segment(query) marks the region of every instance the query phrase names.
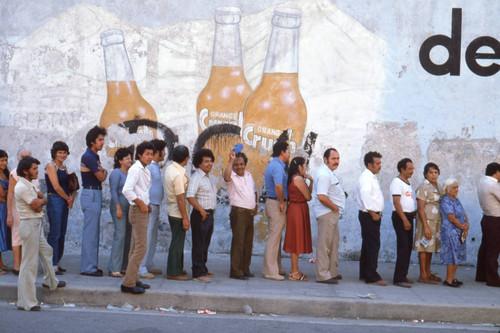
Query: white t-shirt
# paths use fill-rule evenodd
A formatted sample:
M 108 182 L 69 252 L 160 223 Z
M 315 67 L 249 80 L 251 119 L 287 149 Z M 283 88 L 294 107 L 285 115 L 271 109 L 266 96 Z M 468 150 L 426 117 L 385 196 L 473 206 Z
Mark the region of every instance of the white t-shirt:
M 315 216 L 318 217 L 331 212 L 332 210 L 321 203 L 318 198 L 318 194 L 327 196 L 333 203 L 339 207 L 340 214 L 342 214 L 345 206 L 345 194 L 340 183 L 340 182 L 333 172 L 333 171 L 329 169 L 327 165 L 323 163 L 321 167 L 316 172 L 314 175 L 314 185 L 313 189 L 314 205 L 313 207 Z
M 390 186 L 391 201 L 392 205 L 392 210 L 395 211 L 394 201 L 393 200 L 393 196 L 400 196 L 400 203 L 404 212 L 409 213 L 413 212 L 416 210 L 415 206 L 414 193 L 410 183 L 407 183 L 397 176 L 392 182 Z

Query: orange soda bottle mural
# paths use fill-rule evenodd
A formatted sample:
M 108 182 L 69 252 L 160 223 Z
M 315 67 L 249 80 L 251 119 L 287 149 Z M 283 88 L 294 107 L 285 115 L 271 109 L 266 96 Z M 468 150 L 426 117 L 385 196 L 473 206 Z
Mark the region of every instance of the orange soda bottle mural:
M 303 139 L 307 118 L 307 112 L 305 104 L 299 90 L 298 77 L 299 31 L 301 23 L 301 10 L 283 7 L 278 7 L 274 12 L 272 20 L 272 30 L 267 52 L 263 76 L 261 82 L 248 99 L 244 111 L 244 120 L 242 130 L 242 139 L 248 150 L 248 169 L 253 175 L 259 192 L 263 185 L 264 172 L 271 155 L 273 145 L 283 132 L 287 131 L 287 140 L 292 155 L 300 146 Z
M 157 116 L 155 111 L 151 105 L 142 97 L 137 86 L 124 43 L 124 36 L 122 31 L 117 29 L 111 29 L 103 32 L 100 37 L 104 52 L 107 87 L 107 101 L 100 119 L 100 125 L 108 130 L 108 135 L 106 139 L 106 151 L 108 156 L 112 157 L 117 148 L 127 145 L 122 142 L 124 133 L 118 130 L 118 126 L 112 126 L 140 119 L 147 119 L 157 123 Z M 156 130 L 143 126 L 138 129 L 138 133 L 147 133 L 151 140 L 156 134 Z
M 200 134 L 211 126 L 221 124 L 230 124 L 242 127 L 243 109 L 246 101 L 252 90 L 244 75 L 241 46 L 239 24 L 241 17 L 241 9 L 234 7 L 221 7 L 216 9 L 214 18 L 215 22 L 215 30 L 212 59 L 212 64 L 210 76 L 206 85 L 199 95 L 197 102 L 197 116 L 198 130 Z M 227 161 L 227 156 L 233 145 L 240 141 L 238 134 L 230 136 L 223 134 L 213 133 L 205 143 L 205 147 L 213 150 L 216 160 L 212 173 L 217 176 L 221 182 L 223 166 Z

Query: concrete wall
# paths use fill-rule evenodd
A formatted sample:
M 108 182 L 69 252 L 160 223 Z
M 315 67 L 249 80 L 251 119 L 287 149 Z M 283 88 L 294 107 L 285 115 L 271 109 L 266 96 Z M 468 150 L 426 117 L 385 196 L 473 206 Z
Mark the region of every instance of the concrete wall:
M 321 155 L 327 147 L 335 146 L 341 154 L 341 164 L 337 172 L 349 196 L 344 218 L 340 224 L 341 241 L 340 252 L 344 258 L 355 259 L 359 257 L 360 231 L 354 194 L 356 181 L 363 168 L 362 157 L 368 150 L 377 150 L 383 154 L 383 167 L 380 177 L 387 203 L 383 218 L 381 260 L 394 260 L 396 243 L 390 219 L 389 183 L 397 175 L 396 162 L 404 157 L 412 157 L 417 171 L 412 179 L 415 188 L 423 179 L 422 169 L 429 160 L 437 163 L 442 170 L 440 182 L 451 176 L 457 177 L 461 184 L 459 196 L 471 221 L 468 262 L 474 263 L 481 234 L 479 224 L 481 215 L 475 187 L 487 163 L 500 160 L 499 91 L 499 74 L 486 77 L 476 75 L 465 64 L 465 51 L 470 42 L 480 36 L 490 36 L 500 41 L 500 2 L 493 0 L 471 1 L 442 1 L 425 4 L 418 0 L 386 1 L 303 0 L 286 4 L 302 10 L 299 73 L 300 89 L 308 110 L 306 133 L 312 131 L 318 134 L 309 165 L 311 174 L 322 162 Z M 244 15 L 240 24 L 245 76 L 254 89 L 261 78 L 270 32 L 273 6 L 284 1 L 209 1 L 205 2 L 187 1 L 58 1 L 56 6 L 50 1 L 41 0 L 35 3 L 28 1 L 7 2 L 3 4 L 0 23 L 0 148 L 9 151 L 11 168 L 16 166 L 15 155 L 20 147 L 29 147 L 44 166 L 50 159 L 49 149 L 53 141 L 63 139 L 69 144 L 72 153 L 67 162 L 70 171 L 79 169 L 79 158 L 85 149 L 84 137 L 89 128 L 97 124 L 106 101 L 106 82 L 102 49 L 99 36 L 105 29 L 118 28 L 124 31 L 128 53 L 141 94 L 155 109 L 159 122 L 169 127 L 178 137 L 178 142 L 193 147 L 198 135 L 196 128 L 196 100 L 210 73 L 214 24 L 212 19 L 214 8 L 221 5 L 237 5 Z M 419 49 L 425 39 L 436 34 L 451 35 L 452 8 L 462 8 L 461 68 L 459 76 L 435 76 L 424 70 L 419 61 Z M 215 252 L 229 252 L 230 234 L 227 205 L 219 204 L 216 215 L 216 224 L 211 250 Z M 69 251 L 79 251 L 83 220 L 78 200 L 71 212 L 67 240 Z M 113 228 L 109 212 L 109 189 L 105 186 L 100 244 L 106 248 L 110 246 Z M 254 252 L 261 255 L 264 246 L 265 221 L 258 217 Z M 159 246 L 165 251 L 169 243 L 169 228 L 163 211 Z M 444 63 L 448 58 L 446 48 L 435 47 L 430 56 L 435 63 Z M 102 162 L 111 169 L 111 161 L 103 151 Z M 485 67 L 498 60 L 478 60 Z M 191 248 L 188 234 L 186 247 Z M 313 220 L 313 236 L 317 229 Z

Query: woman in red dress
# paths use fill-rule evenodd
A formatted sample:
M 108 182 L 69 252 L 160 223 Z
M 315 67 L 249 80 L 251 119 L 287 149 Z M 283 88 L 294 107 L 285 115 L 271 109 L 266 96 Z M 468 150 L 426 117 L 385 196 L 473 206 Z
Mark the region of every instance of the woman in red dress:
M 299 254 L 303 254 L 312 253 L 312 244 L 308 201 L 312 199 L 311 192 L 312 194 L 313 181 L 312 177 L 305 172 L 307 168 L 305 159 L 301 157 L 296 157 L 291 161 L 288 173 L 288 196 L 289 204 L 287 210 L 287 225 L 284 246 L 283 250 L 291 255 L 291 271 L 288 278 L 295 281 L 308 281 L 307 276 L 300 271 L 298 267 L 298 260 Z M 310 182 L 308 186 L 305 179 L 309 179 Z

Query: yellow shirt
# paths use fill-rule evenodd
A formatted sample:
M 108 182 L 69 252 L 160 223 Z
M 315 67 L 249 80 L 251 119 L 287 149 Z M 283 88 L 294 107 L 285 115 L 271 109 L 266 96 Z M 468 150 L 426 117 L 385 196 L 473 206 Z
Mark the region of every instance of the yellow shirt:
M 166 196 L 167 200 L 167 211 L 168 215 L 173 217 L 182 218 L 182 216 L 177 203 L 177 195 L 185 194 L 187 190 L 189 180 L 186 174 L 186 169 L 176 162 L 172 162 L 166 169 L 163 182 Z M 186 197 L 185 201 L 186 207 L 186 211 L 189 215 L 189 204 Z

